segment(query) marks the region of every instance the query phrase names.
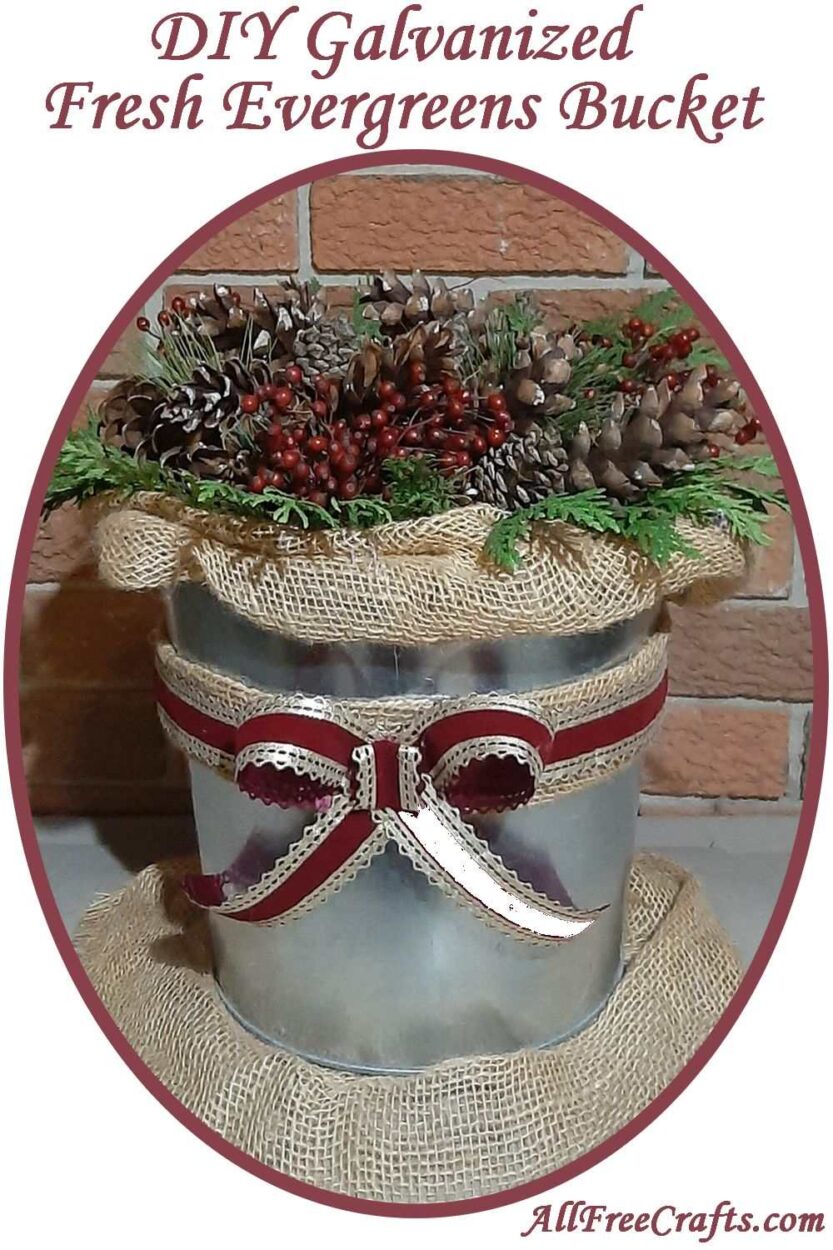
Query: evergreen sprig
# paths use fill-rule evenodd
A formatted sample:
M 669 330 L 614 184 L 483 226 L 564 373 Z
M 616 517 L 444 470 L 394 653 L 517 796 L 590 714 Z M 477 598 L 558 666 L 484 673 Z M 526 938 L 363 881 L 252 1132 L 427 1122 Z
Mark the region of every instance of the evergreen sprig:
M 384 462 L 383 472 L 389 491 L 389 507 L 392 520 L 401 520 L 442 514 L 454 505 L 456 492 L 454 478 L 443 476 L 424 458 L 391 459 Z
M 165 469 L 156 462 L 138 459 L 101 442 L 97 425 L 94 419 L 85 427 L 71 432 L 61 449 L 44 501 L 44 514 L 65 503 L 82 503 L 101 493 L 113 493 L 125 499 L 138 492 L 162 492 L 193 507 L 219 511 L 278 524 L 292 524 L 307 528 L 332 528 L 341 522 L 327 509 L 268 487 L 259 495 L 228 482 L 200 478 L 193 474 Z
M 318 529 L 345 526 L 360 528 L 443 513 L 459 502 L 457 480 L 443 476 L 426 459 L 390 459 L 383 464 L 388 498 L 360 498 L 333 502 L 327 509 L 267 486 L 259 495 L 232 483 L 200 478 L 190 473 L 169 471 L 153 461 L 137 459 L 102 443 L 94 419 L 87 426 L 70 433 L 58 458 L 44 501 L 44 514 L 65 503 L 81 503 L 107 491 L 125 498 L 139 492 L 161 492 L 192 506 L 276 524 Z M 653 561 L 661 565 L 676 553 L 697 555 L 678 529 L 681 519 L 705 526 L 720 525 L 736 539 L 763 546 L 770 541 L 765 528 L 769 509 L 789 507 L 782 489 L 771 490 L 737 478 L 750 474 L 777 478 L 778 470 L 771 456 L 751 455 L 736 458 L 728 456 L 705 462 L 624 506 L 614 502 L 599 487 L 574 494 L 552 495 L 495 523 L 486 541 L 486 555 L 503 569 L 514 569 L 522 562 L 521 545 L 536 521 L 558 521 L 598 533 L 611 533 L 632 542 Z
M 537 503 L 506 516 L 492 527 L 485 544 L 486 555 L 501 568 L 513 570 L 522 563 L 520 544 L 536 521 L 559 521 L 597 532 L 619 532 L 612 502 L 599 487 L 574 494 L 552 495 Z
M 124 498 L 139 492 L 164 492 L 195 508 L 214 510 L 274 523 L 296 525 L 306 528 L 331 528 L 344 525 L 358 528 L 442 513 L 454 504 L 457 492 L 455 481 L 441 475 L 428 461 L 414 458 L 407 460 L 389 459 L 382 464 L 390 500 L 362 496 L 352 500 L 334 500 L 325 508 L 268 486 L 258 494 L 229 482 L 200 478 L 188 472 L 167 470 L 154 461 L 138 459 L 103 443 L 94 417 L 87 426 L 70 433 L 60 453 L 44 501 L 44 514 L 65 503 L 81 503 L 101 493 L 112 492 Z
M 768 509 L 789 507 L 782 490 L 770 490 L 723 476 L 728 464 L 734 471 L 778 476 L 772 457 L 752 456 L 706 461 L 688 472 L 674 475 L 666 486 L 647 491 L 640 499 L 619 506 L 597 488 L 572 495 L 556 495 L 499 520 L 488 535 L 486 553 L 500 567 L 513 570 L 522 562 L 520 544 L 537 520 L 559 520 L 584 528 L 616 534 L 633 543 L 649 558 L 661 566 L 677 553 L 696 557 L 698 551 L 686 541 L 677 524 L 684 519 L 704 527 L 719 525 L 737 540 L 765 546 L 771 541 L 766 531 Z
M 81 503 L 104 491 L 114 491 L 128 494 L 140 491 L 156 491 L 172 489 L 174 485 L 173 476 L 154 461 L 138 461 L 102 443 L 96 421 L 91 415 L 88 424 L 70 433 L 59 454 L 46 494 L 43 507 L 44 514 L 65 503 Z
M 623 373 L 621 361 L 624 354 L 632 351 L 632 345 L 622 332 L 621 319 L 610 317 L 585 324 L 581 328 L 591 342 L 589 350 L 574 359 L 566 393 L 574 402 L 574 408 L 559 418 L 559 426 L 565 435 L 570 436 L 583 421 L 591 431 L 598 428 L 601 421 L 609 412 L 611 402 Z M 666 338 L 697 320 L 695 313 L 672 288 L 664 288 L 647 297 L 632 314 L 656 327 L 651 342 Z M 691 354 L 685 359 L 685 369 L 691 369 L 703 364 L 713 365 L 722 372 L 729 372 L 729 363 L 708 339 L 700 338 L 692 346 Z

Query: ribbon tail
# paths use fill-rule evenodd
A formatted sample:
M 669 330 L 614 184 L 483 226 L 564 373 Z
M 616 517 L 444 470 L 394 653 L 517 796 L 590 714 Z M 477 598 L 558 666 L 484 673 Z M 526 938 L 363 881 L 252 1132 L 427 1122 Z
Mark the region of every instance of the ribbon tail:
M 417 814 L 398 812 L 392 819 L 397 844 L 417 868 L 443 889 L 509 933 L 539 941 L 565 941 L 585 931 L 607 908 L 582 911 L 555 903 L 523 882 L 497 857 L 462 819 L 454 808 L 443 800 L 429 783 L 423 793 L 423 807 Z
M 195 904 L 216 914 L 243 922 L 263 924 L 284 922 L 298 915 L 327 898 L 352 877 L 385 845 L 388 835 L 377 827 L 369 813 L 352 810 L 350 801 L 344 798 L 336 798 L 328 811 L 317 818 L 302 835 L 259 881 L 229 898 L 225 897 L 227 873 L 189 876 L 182 880 L 182 888 Z

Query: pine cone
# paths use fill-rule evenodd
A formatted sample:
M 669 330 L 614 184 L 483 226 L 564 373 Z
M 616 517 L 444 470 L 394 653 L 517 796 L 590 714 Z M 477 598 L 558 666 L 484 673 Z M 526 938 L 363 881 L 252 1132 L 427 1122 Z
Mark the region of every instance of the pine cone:
M 368 341 L 350 359 L 345 376 L 345 393 L 352 403 L 363 404 L 380 380 L 393 382 L 397 390 L 409 395 L 415 385 L 410 371 L 412 366 L 419 365 L 424 373 L 422 380 L 429 385 L 448 377 L 458 377 L 458 361 L 460 346 L 452 328 L 429 322 L 400 335 L 390 343 L 379 340 Z
M 696 463 L 732 446 L 732 435 L 744 421 L 737 408 L 743 407 L 744 396 L 739 383 L 724 379 L 709 387 L 705 365 L 693 370 L 681 390 L 672 392 L 664 379 L 657 387 L 648 387 L 637 406 L 628 408 L 623 394 L 616 394 L 610 413 L 593 434 L 583 422 L 567 444 L 569 463 L 568 485 L 573 492 L 599 486 L 619 500 L 633 500 L 645 489 L 660 485 L 667 475 L 689 469 Z
M 204 364 L 195 368 L 190 381 L 165 393 L 157 383 L 128 380 L 115 388 L 100 407 L 102 440 L 136 457 L 156 461 L 166 468 L 189 472 L 198 476 L 234 481 L 246 481 L 251 474 L 257 420 L 243 413 L 240 407 L 241 395 L 254 393 L 258 386 L 268 383 L 271 374 L 265 363 L 255 362 L 248 370 L 237 360 L 226 361 L 220 371 Z
M 250 336 L 253 350 L 267 355 L 270 336 L 268 325 L 252 316 L 252 310 L 243 306 L 239 295 L 223 285 L 214 285 L 210 294 L 204 292 L 191 296 L 187 302 L 174 300 L 173 305 L 174 316 L 169 318 L 168 332 L 176 339 L 180 333 L 195 334 L 199 339 L 209 341 L 220 357 L 241 352 L 246 336 Z M 164 354 L 164 339 L 159 350 Z
M 239 294 L 222 285 L 215 285 L 210 295 L 203 293 L 192 297 L 181 312 L 175 308 L 169 331 L 175 338 L 180 319 L 186 332 L 209 339 L 220 358 L 243 354 L 285 365 L 296 360 L 308 379 L 324 372 L 330 376 L 342 376 L 350 355 L 357 347 L 357 337 L 350 323 L 343 317 L 325 319 L 326 308 L 310 284 L 287 279 L 268 292 L 255 288 L 251 305 L 244 304 Z
M 536 307 L 530 299 L 519 296 L 511 305 L 499 304 L 487 311 L 480 324 L 471 319 L 464 325 L 454 324 L 465 345 L 465 366 L 468 373 L 477 376 L 480 388 L 487 391 L 499 386 L 504 388 L 510 413 L 517 427 L 522 430 L 532 421 L 560 415 L 574 408 L 574 401 L 565 394 L 572 372 L 572 363 L 584 350 L 572 334 L 556 334 L 539 321 Z M 483 313 L 484 304 L 478 304 L 477 314 Z
M 488 453 L 472 471 L 470 495 L 475 499 L 509 511 L 535 503 L 552 494 L 564 492 L 569 460 L 556 425 L 550 421 L 544 424 L 532 423 L 524 433 L 511 433 L 502 446 Z
M 398 378 L 410 364 L 419 363 L 425 368 L 425 380 L 430 384 L 447 375 L 456 375 L 461 348 L 452 328 L 437 322 L 432 322 L 417 327 L 395 339 L 390 352 L 390 368 Z
M 476 306 L 471 288 L 450 291 L 445 281 L 440 277 L 432 283 L 417 269 L 412 276 L 410 289 L 392 271 L 374 276 L 367 285 L 359 290 L 359 298 L 365 319 L 378 323 L 385 335 L 392 336 L 402 333 L 415 326 L 433 321 L 445 322 L 460 314 L 468 314 Z
M 343 318 L 337 318 L 330 321 L 313 322 L 296 333 L 290 357 L 301 369 L 306 380 L 311 383 L 320 375 L 335 379 L 342 379 L 357 348 L 356 336 L 348 322 Z
M 529 337 L 517 339 L 514 366 L 505 388 L 510 412 L 516 422 L 522 426 L 528 420 L 557 416 L 571 410 L 576 402 L 563 393 L 572 373 L 570 361 L 575 353 L 575 343 L 569 335 L 558 336 L 537 328 Z

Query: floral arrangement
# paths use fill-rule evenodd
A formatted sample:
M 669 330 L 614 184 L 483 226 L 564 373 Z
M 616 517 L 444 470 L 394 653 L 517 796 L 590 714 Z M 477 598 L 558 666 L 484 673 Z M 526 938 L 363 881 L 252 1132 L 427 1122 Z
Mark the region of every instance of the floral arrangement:
M 591 530 L 621 535 L 658 563 L 689 548 L 676 522 L 723 527 L 739 540 L 765 544 L 768 508 L 787 506 L 784 494 L 760 481 L 778 475 L 771 457 L 740 450 L 757 439 L 761 428 L 725 361 L 701 333 L 690 311 L 671 290 L 656 293 L 625 323 L 578 324 L 562 334 L 547 327 L 533 300 L 525 296 L 476 300 L 468 286 L 454 288 L 416 272 L 408 284 L 392 273 L 374 277 L 356 292 L 352 316 L 328 316 L 315 284 L 286 280 L 253 294 L 251 305 L 226 286 L 169 304 L 155 322 L 139 317 L 138 327 L 154 341 L 148 373 L 116 384 L 86 428 L 71 433 L 58 458 L 44 509 L 106 493 L 161 492 L 196 507 L 302 528 L 363 527 L 431 515 L 477 503 L 491 505 L 498 513 L 487 543 L 487 555 L 503 569 L 518 564 L 520 539 L 536 520 L 559 520 Z

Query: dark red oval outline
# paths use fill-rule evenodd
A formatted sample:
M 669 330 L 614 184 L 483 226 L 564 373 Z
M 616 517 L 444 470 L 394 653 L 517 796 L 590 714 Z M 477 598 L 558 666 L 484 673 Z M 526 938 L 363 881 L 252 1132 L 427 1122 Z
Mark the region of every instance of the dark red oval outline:
M 742 356 L 725 329 L 686 279 L 648 242 L 611 212 L 569 187 L 522 167 L 475 155 L 427 149 L 410 149 L 342 158 L 306 168 L 246 196 L 201 227 L 172 252 L 134 292 L 93 350 L 68 396 L 43 454 L 26 508 L 11 579 L 4 665 L 5 719 L 12 790 L 24 848 L 40 904 L 59 951 L 85 1003 L 117 1052 L 153 1095 L 194 1134 L 248 1172 L 290 1192 L 336 1208 L 375 1215 L 407 1217 L 436 1217 L 483 1211 L 531 1197 L 571 1179 L 608 1157 L 653 1121 L 685 1089 L 729 1033 L 767 965 L 790 910 L 807 853 L 819 798 L 826 737 L 828 686 L 827 643 L 822 586 L 809 520 L 793 466 L 766 401 Z M 394 164 L 424 164 L 461 166 L 523 182 L 572 204 L 615 232 L 646 258 L 687 300 L 722 347 L 749 394 L 775 456 L 790 500 L 805 569 L 814 659 L 814 721 L 806 773 L 805 794 L 793 851 L 770 922 L 740 987 L 708 1038 L 682 1071 L 654 1101 L 621 1130 L 577 1160 L 549 1174 L 499 1194 L 467 1200 L 406 1205 L 353 1198 L 323 1190 L 276 1172 L 230 1144 L 177 1101 L 132 1049 L 97 996 L 77 956 L 59 914 L 39 852 L 24 778 L 19 711 L 19 647 L 26 575 L 43 497 L 59 448 L 104 359 L 144 303 L 195 250 L 228 224 L 271 198 L 318 179 L 358 169 Z

